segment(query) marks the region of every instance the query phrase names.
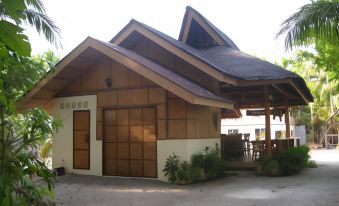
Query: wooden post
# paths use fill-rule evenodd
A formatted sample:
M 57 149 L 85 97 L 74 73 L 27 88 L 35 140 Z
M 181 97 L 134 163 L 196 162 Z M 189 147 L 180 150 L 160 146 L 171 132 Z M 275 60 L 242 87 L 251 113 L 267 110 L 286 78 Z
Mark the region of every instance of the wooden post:
M 266 152 L 268 156 L 271 156 L 272 154 L 271 141 L 271 137 L 270 120 L 270 108 L 268 98 L 268 85 L 265 85 L 264 88 L 265 112 L 265 132 L 266 148 Z
M 286 138 L 290 138 L 291 136 L 290 127 L 289 114 L 289 110 L 287 97 L 285 97 L 285 118 L 286 132 L 285 131 L 286 135 Z

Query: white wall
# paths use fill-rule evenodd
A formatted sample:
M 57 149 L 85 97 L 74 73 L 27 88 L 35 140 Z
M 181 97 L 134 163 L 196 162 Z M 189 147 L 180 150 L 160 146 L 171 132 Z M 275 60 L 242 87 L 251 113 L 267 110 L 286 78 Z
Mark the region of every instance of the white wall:
M 265 128 L 265 117 L 264 115 L 260 116 L 246 116 L 246 110 L 241 110 L 242 116 L 241 118 L 231 119 L 222 119 L 221 122 L 221 134 L 228 134 L 228 129 L 238 129 L 240 134 L 241 133 L 250 133 L 250 140 L 255 140 L 255 129 Z M 271 127 L 271 136 L 273 140 L 275 137 L 275 131 L 282 131 L 280 130 L 286 131 L 285 120 L 284 114 L 282 117 L 280 122 L 279 116 L 278 118 L 277 116 L 274 121 L 272 114 L 270 119 Z M 294 119 L 290 116 L 290 128 L 292 132 L 293 130 L 293 136 L 296 136 L 295 133 Z
M 175 139 L 157 140 L 157 159 L 158 175 L 158 179 L 163 181 L 167 181 L 167 177 L 165 177 L 163 172 L 161 171 L 164 169 L 165 163 L 167 158 L 174 153 L 179 156 L 181 161 L 186 161 L 190 162 L 191 156 L 193 154 L 199 153 L 203 151 L 203 150 L 206 146 L 210 147 L 214 147 L 217 142 L 220 148 L 220 138 L 210 138 L 208 139 Z
M 66 168 L 66 173 L 73 173 L 95 175 L 102 175 L 102 141 L 96 139 L 96 119 L 97 97 L 96 95 L 88 95 L 86 96 L 79 96 L 71 97 L 55 98 L 53 101 L 53 115 L 56 117 L 60 117 L 63 121 L 63 128 L 60 128 L 58 132 L 53 136 L 52 148 L 53 168 L 60 167 L 62 166 Z M 90 170 L 85 170 L 73 169 L 73 110 L 90 110 Z

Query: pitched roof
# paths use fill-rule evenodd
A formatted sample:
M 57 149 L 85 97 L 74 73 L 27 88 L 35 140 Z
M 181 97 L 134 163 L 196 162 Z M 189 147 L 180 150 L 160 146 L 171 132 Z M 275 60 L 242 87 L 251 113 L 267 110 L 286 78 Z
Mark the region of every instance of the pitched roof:
M 58 62 L 56 72 L 54 73 L 49 73 L 45 78 L 40 81 L 38 85 L 24 96 L 22 103 L 33 99 L 42 90 L 48 90 L 45 85 L 53 80 L 59 78 L 61 73 L 68 69 L 74 70 L 78 68 L 75 66 L 69 67 L 70 64 L 76 65 L 82 63 L 78 70 L 78 74 L 67 81 L 71 82 L 72 81 L 83 72 L 85 72 L 88 67 L 93 64 L 96 60 L 84 62 L 81 56 L 89 48 L 94 49 L 95 54 L 92 50 L 92 55 L 97 55 L 100 53 L 110 57 L 123 64 L 127 67 L 136 72 L 167 90 L 175 94 L 190 103 L 230 108 L 233 108 L 233 102 L 223 97 L 221 97 L 185 78 L 152 61 L 134 52 L 119 46 L 108 43 L 89 37 L 79 45 L 68 55 Z M 59 88 L 54 88 L 54 91 L 60 91 L 64 86 L 61 85 Z M 48 95 L 49 99 L 52 99 L 54 95 Z
M 219 37 L 223 40 L 225 44 L 232 48 L 236 50 L 240 50 L 239 49 L 236 45 L 228 36 L 215 26 L 207 19 L 197 11 L 191 7 L 187 5 L 186 10 L 183 20 L 178 40 L 180 41 L 182 40 L 185 26 L 188 16 L 189 13 L 192 12 L 196 13 L 198 16 L 200 18 L 213 30 L 216 32 Z

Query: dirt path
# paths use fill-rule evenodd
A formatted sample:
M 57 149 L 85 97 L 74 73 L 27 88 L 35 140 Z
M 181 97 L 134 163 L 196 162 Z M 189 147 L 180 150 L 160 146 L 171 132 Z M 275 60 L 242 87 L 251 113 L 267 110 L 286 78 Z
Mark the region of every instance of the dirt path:
M 294 205 L 299 206 L 304 205 L 310 206 L 314 205 L 339 206 L 339 150 L 317 150 L 312 152 L 311 157 L 318 162 L 319 167 L 314 169 L 307 169 L 300 174 L 292 177 L 285 177 L 273 178 L 256 176 L 251 174 L 243 174 L 224 178 L 209 182 L 183 186 L 177 186 L 164 183 L 154 180 L 135 178 L 126 178 L 100 177 L 73 175 L 58 177 L 56 185 L 56 199 L 57 205 L 94 205 L 98 206 L 111 205 L 123 206 L 128 205 L 153 206 L 151 205 L 168 206 L 176 205 L 189 206 L 209 206 L 216 205 L 225 206 L 229 205 L 250 206 L 270 206 L 274 205 L 283 206 Z

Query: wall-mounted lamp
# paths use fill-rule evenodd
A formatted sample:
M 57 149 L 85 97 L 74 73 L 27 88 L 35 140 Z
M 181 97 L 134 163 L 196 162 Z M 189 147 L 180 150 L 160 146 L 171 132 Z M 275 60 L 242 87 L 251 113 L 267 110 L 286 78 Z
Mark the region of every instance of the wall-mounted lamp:
M 111 88 L 112 86 L 112 80 L 109 78 L 108 77 L 105 81 L 105 82 L 107 86 L 107 87 Z

